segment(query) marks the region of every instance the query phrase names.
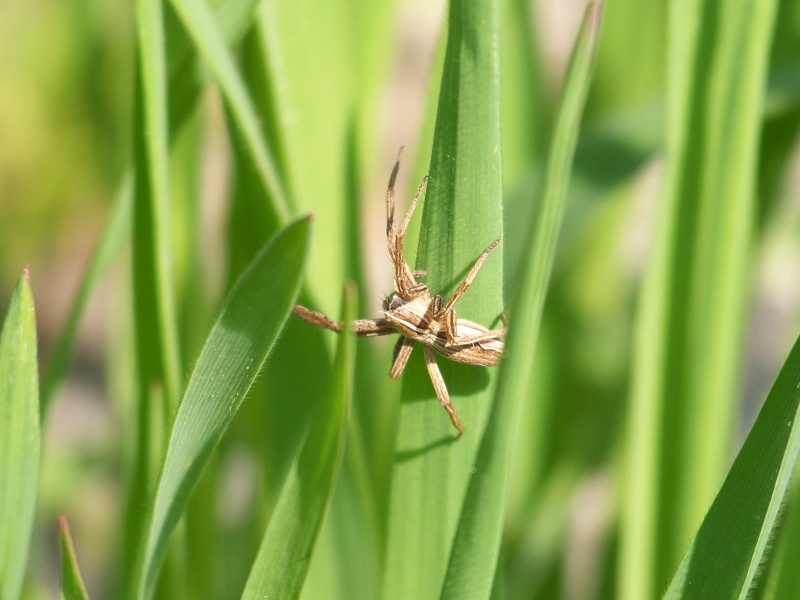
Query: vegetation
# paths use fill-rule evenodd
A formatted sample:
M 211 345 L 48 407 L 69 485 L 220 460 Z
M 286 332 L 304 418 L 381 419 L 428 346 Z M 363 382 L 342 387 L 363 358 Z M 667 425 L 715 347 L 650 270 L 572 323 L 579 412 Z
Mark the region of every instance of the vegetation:
M 535 13 L 525 0 L 451 0 L 446 10 L 383 0 L 269 1 L 136 0 L 134 12 L 87 0 L 62 6 L 4 7 L 13 35 L 0 35 L 0 53 L 21 59 L 0 65 L 5 110 L 0 112 L 0 168 L 9 173 L 0 234 L 0 295 L 10 297 L 0 336 L 0 599 L 51 597 L 57 579 L 64 598 L 276 597 L 330 598 L 794 598 L 800 567 L 800 521 L 792 477 L 800 450 L 800 344 L 795 343 L 797 311 L 770 310 L 796 287 L 798 242 L 790 176 L 800 119 L 800 7 L 794 2 L 721 3 L 705 0 L 587 2 L 583 16 L 569 13 L 569 32 L 549 40 L 548 11 L 568 11 L 557 2 Z M 438 402 L 418 348 L 398 383 L 387 378 L 394 341 L 320 331 L 290 316 L 295 302 L 343 319 L 377 315 L 391 284 L 382 196 L 399 145 L 407 145 L 396 202 L 402 211 L 424 173 L 431 178 L 406 240 L 406 253 L 432 291 L 448 297 L 490 241 L 503 237 L 458 307 L 458 315 L 494 328 L 508 308 L 505 356 L 497 369 L 437 360 L 467 433 L 459 438 Z M 91 229 L 97 240 L 62 318 L 55 291 Z M 103 322 L 105 354 L 85 348 L 83 325 Z M 407 39 L 427 34 L 437 46 L 416 64 Z M 40 54 L 24 51 L 33 22 L 43 41 Z M 86 360 L 97 362 L 87 388 L 75 387 Z M 32 158 L 49 149 L 44 174 Z M 53 113 L 78 124 L 63 129 Z

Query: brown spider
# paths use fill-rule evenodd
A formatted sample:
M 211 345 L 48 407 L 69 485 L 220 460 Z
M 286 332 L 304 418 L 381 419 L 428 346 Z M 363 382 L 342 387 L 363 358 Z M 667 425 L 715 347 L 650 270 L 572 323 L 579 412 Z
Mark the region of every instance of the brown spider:
M 452 404 L 444 381 L 435 359 L 434 349 L 446 358 L 462 363 L 484 366 L 497 366 L 504 348 L 503 336 L 508 332 L 506 328 L 490 330 L 481 325 L 456 316 L 454 306 L 469 288 L 490 252 L 499 244 L 500 239 L 494 240 L 480 256 L 448 302 L 444 306 L 441 295 L 431 296 L 428 286 L 417 282 L 416 278 L 424 276 L 426 272 L 412 270 L 404 259 L 403 248 L 404 234 L 428 178 L 424 177 L 398 231 L 394 228 L 394 189 L 403 149 L 401 148 L 391 174 L 386 195 L 387 225 L 387 243 L 390 257 L 395 267 L 395 292 L 383 302 L 384 318 L 355 320 L 352 326 L 357 336 L 370 337 L 399 333 L 400 337 L 395 347 L 393 362 L 389 375 L 394 379 L 399 378 L 407 363 L 415 341 L 422 343 L 427 368 L 438 399 L 461 435 L 465 431 Z M 293 308 L 294 314 L 310 324 L 340 333 L 344 327 L 325 315 L 298 305 Z

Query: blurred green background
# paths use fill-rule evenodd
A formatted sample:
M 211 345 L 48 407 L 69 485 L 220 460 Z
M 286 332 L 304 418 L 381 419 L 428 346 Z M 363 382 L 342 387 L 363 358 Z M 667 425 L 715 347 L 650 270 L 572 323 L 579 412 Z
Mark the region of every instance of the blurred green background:
M 669 3 L 609 0 L 536 355 L 531 367 L 533 401 L 522 404 L 496 593 L 512 598 L 606 598 L 622 596 L 617 580 L 625 425 L 629 407 L 635 317 L 664 192 Z M 384 236 L 383 193 L 398 146 L 407 146 L 397 201 L 403 209 L 428 166 L 442 60 L 446 9 L 444 2 L 400 1 L 264 2 L 253 18 L 259 27 L 230 34 L 280 174 L 291 216 L 314 212 L 314 237 L 305 290 L 316 309 L 338 316 L 342 280 L 359 281 L 359 316 L 375 316 L 392 283 Z M 62 2 L 9 2 L 0 7 L 0 295 L 4 309 L 22 267 L 29 265 L 39 334 L 40 373 L 46 373 L 67 315 L 132 161 L 137 24 L 133 6 L 103 0 Z M 113 262 L 80 321 L 68 372 L 43 416 L 43 465 L 25 597 L 51 597 L 58 588 L 57 514 L 68 515 L 91 597 L 120 597 L 126 496 L 130 493 L 136 377 L 130 232 L 126 229 Z M 261 184 L 237 148 L 232 118 L 201 60 L 175 60 L 187 38 L 170 36 L 170 121 L 181 125 L 171 144 L 174 284 L 183 386 L 226 289 L 267 236 L 273 216 L 253 219 L 247 193 Z M 800 153 L 800 4 L 779 1 L 760 113 L 749 249 L 740 267 L 747 284 L 737 388 L 730 418 L 721 415 L 719 429 L 732 432 L 727 461 L 732 460 L 800 328 Z M 285 339 L 277 346 L 254 394 L 277 393 L 309 401 L 283 405 L 247 404 L 237 417 L 201 486 L 209 485 L 215 534 L 195 543 L 214 545 L 213 561 L 186 596 L 233 597 L 242 586 L 276 495 L 319 391 L 318 373 L 327 373 L 334 339 L 290 321 Z M 511 281 L 526 242 L 526 225 L 541 178 L 561 85 L 585 3 L 508 0 L 500 3 L 501 111 L 505 280 Z M 387 379 L 392 344 L 384 339 L 358 342 L 356 397 L 366 455 L 382 528 L 390 475 L 382 470 L 390 463 L 400 385 Z M 309 598 L 346 597 L 332 535 L 323 531 L 303 594 Z M 661 594 L 692 535 L 656 567 L 655 586 Z M 413 257 L 420 217 L 415 218 L 407 248 Z M 178 31 L 176 15 L 167 9 L 167 31 Z M 724 472 L 708 481 L 712 499 Z M 689 534 L 699 523 L 687 517 Z M 370 404 L 366 388 L 381 402 Z M 164 451 L 154 444 L 153 461 Z

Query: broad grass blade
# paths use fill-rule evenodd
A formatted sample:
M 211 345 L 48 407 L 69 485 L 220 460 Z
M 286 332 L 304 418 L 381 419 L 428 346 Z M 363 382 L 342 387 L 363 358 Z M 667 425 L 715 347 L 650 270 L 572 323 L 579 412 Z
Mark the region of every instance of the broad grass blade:
M 25 572 L 31 536 L 38 485 L 40 448 L 39 400 L 36 327 L 33 301 L 27 270 L 19 279 L 8 309 L 0 335 L 0 597 L 12 600 L 19 597 Z
M 137 597 L 146 597 L 152 592 L 169 538 L 182 514 L 190 494 L 208 458 L 238 409 L 257 376 L 288 316 L 299 290 L 307 254 L 310 229 L 309 219 L 303 218 L 293 223 L 270 240 L 245 271 L 231 291 L 206 341 L 189 382 L 174 423 L 154 502 L 143 560 L 140 566 Z
M 798 338 L 720 490 L 673 579 L 665 597 L 669 600 L 697 598 L 749 598 L 775 533 L 800 452 L 800 338 Z
M 512 450 L 520 406 L 525 397 L 545 298 L 563 215 L 580 122 L 588 90 L 599 32 L 601 4 L 589 3 L 573 52 L 562 95 L 561 106 L 555 128 L 539 209 L 529 223 L 528 250 L 519 266 L 506 357 L 501 365 L 495 401 L 478 453 L 453 545 L 441 598 L 490 597 L 502 538 Z M 538 472 L 526 474 L 536 481 Z
M 480 254 L 492 241 L 502 236 L 502 199 L 499 110 L 499 2 L 494 0 L 454 0 L 449 6 L 448 36 L 430 167 L 430 180 L 424 207 L 416 267 L 428 272 L 424 283 L 447 300 Z M 494 376 L 490 369 L 453 363 L 442 358 L 437 360 L 452 399 L 467 432 L 456 442 L 455 431 L 436 398 L 417 347 L 404 374 L 396 454 L 391 490 L 384 594 L 386 598 L 432 598 L 440 593 L 453 538 L 479 443 L 492 404 Z M 496 323 L 502 308 L 502 243 L 489 257 L 466 296 L 455 306 L 459 316 L 491 326 Z

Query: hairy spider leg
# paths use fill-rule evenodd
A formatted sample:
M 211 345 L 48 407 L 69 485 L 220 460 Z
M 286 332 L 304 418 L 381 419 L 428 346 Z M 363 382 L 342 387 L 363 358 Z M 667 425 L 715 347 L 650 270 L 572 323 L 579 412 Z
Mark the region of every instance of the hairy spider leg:
M 382 336 L 396 333 L 396 331 L 385 318 L 378 319 L 360 319 L 352 322 L 352 329 L 358 337 L 369 337 Z M 293 307 L 292 312 L 301 319 L 312 325 L 330 330 L 338 333 L 342 332 L 343 328 L 342 324 L 335 321 L 326 315 L 309 309 L 299 305 Z
M 404 148 L 402 146 L 398 153 L 397 159 L 390 176 L 386 194 L 387 227 L 386 231 L 387 239 L 387 245 L 390 257 L 395 267 L 395 284 L 399 295 L 405 299 L 410 299 L 426 292 L 428 287 L 416 282 L 414 273 L 405 261 L 403 254 L 403 238 L 409 221 L 423 190 L 427 177 L 423 179 L 401 225 L 399 232 L 395 231 L 394 222 L 394 189 Z
M 467 291 L 473 282 L 483 264 L 486 260 L 493 249 L 495 249 L 502 239 L 498 238 L 487 247 L 476 261 L 470 271 L 449 300 L 436 315 L 436 318 L 442 321 L 445 325 L 445 333 L 449 342 L 453 341 L 455 337 L 457 321 L 453 307 Z
M 464 429 L 454 407 L 450 401 L 448 392 L 443 378 L 437 364 L 434 353 L 430 346 L 424 345 L 423 350 L 426 364 L 437 398 L 448 414 L 452 423 L 459 432 L 459 437 L 464 433 Z
M 413 349 L 414 340 L 401 335 L 398 340 L 394 348 L 392 366 L 389 374 L 392 379 L 398 379 L 405 368 Z

